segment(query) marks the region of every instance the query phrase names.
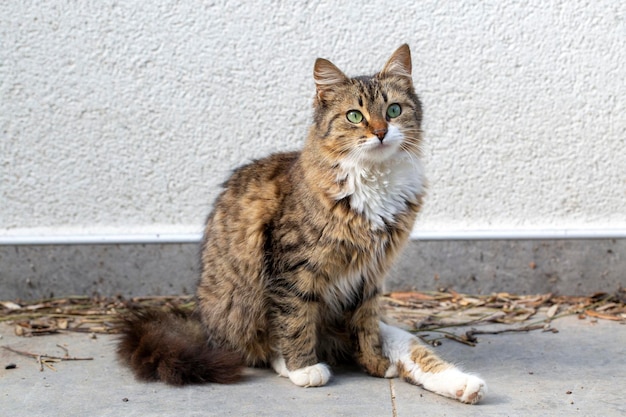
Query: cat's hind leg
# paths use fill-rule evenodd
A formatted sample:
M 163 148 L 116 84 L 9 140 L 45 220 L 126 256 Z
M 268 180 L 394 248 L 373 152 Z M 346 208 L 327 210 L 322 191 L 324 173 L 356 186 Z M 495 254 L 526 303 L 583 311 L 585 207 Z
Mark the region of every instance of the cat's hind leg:
M 419 385 L 432 392 L 470 404 L 474 404 L 480 401 L 485 395 L 487 391 L 486 383 L 477 376 L 463 372 L 453 365 L 440 359 L 429 349 L 421 344 L 416 337 L 405 331 L 381 322 L 380 329 L 383 348 L 383 353 L 389 358 L 391 365 L 385 376 L 387 377 L 400 376 L 409 382 Z

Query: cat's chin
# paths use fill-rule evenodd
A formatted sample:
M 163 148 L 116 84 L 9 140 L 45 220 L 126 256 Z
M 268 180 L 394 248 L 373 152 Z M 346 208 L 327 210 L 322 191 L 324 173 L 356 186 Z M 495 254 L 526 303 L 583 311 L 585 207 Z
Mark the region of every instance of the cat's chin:
M 386 143 L 382 142 L 369 148 L 363 157 L 363 162 L 373 164 L 380 164 L 388 162 L 396 159 L 402 156 L 401 146 L 396 143 Z

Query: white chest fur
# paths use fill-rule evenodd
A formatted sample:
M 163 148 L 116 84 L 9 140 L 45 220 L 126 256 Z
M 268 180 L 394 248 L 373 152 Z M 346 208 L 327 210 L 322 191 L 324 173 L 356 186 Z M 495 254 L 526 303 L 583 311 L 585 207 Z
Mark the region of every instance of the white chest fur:
M 395 215 L 404 210 L 407 202 L 416 202 L 416 196 L 423 194 L 424 184 L 424 170 L 421 162 L 417 157 L 404 155 L 374 164 L 350 164 L 342 165 L 345 186 L 340 198 L 348 197 L 352 209 L 362 214 L 377 228 L 382 228 L 386 222 L 392 221 Z

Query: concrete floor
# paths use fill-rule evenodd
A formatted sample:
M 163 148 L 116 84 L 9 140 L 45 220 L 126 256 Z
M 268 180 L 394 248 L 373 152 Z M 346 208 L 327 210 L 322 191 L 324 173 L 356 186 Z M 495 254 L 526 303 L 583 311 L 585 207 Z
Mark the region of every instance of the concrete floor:
M 354 369 L 338 369 L 326 387 L 303 389 L 265 369 L 251 369 L 245 381 L 232 386 L 210 385 L 175 388 L 158 383 L 136 382 L 130 371 L 115 361 L 115 336 L 71 334 L 25 338 L 15 336 L 11 326 L 0 324 L 0 345 L 35 353 L 63 356 L 64 352 L 57 344 L 65 347 L 71 356 L 94 358 L 90 361 L 68 361 L 54 364 L 56 371 L 45 368 L 42 373 L 34 359 L 0 349 L 0 415 L 5 417 L 34 416 L 281 416 L 474 416 L 626 416 L 626 326 L 615 322 L 580 320 L 575 317 L 565 317 L 552 322 L 559 332 L 512 333 L 479 336 L 479 344 L 473 348 L 448 340 L 435 350 L 443 357 L 460 364 L 467 370 L 479 373 L 489 383 L 489 394 L 480 405 L 470 406 L 437 396 L 402 381 L 372 378 Z M 4 369 L 9 364 L 17 365 L 15 369 Z

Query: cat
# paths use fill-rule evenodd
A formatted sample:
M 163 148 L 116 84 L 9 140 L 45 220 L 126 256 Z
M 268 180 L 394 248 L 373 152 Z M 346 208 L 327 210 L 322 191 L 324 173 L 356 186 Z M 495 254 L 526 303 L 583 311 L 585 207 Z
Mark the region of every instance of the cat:
M 302 151 L 274 154 L 236 169 L 226 182 L 207 221 L 201 251 L 201 275 L 196 294 L 197 310 L 190 314 L 179 311 L 137 311 L 125 317 L 118 353 L 142 380 L 159 380 L 175 385 L 206 382 L 234 382 L 241 376 L 242 366 L 271 366 L 278 374 L 303 387 L 324 386 L 331 378 L 330 365 L 353 360 L 370 375 L 387 378 L 400 377 L 427 390 L 471 404 L 478 402 L 488 392 L 484 380 L 440 359 L 409 332 L 387 325 L 381 317 L 379 302 L 383 277 L 409 237 L 424 194 L 425 182 L 421 160 L 422 108 L 412 82 L 411 51 L 406 43 L 397 49 L 377 75 L 349 78 L 330 61 L 318 58 L 314 66 L 315 95 L 313 121 Z

